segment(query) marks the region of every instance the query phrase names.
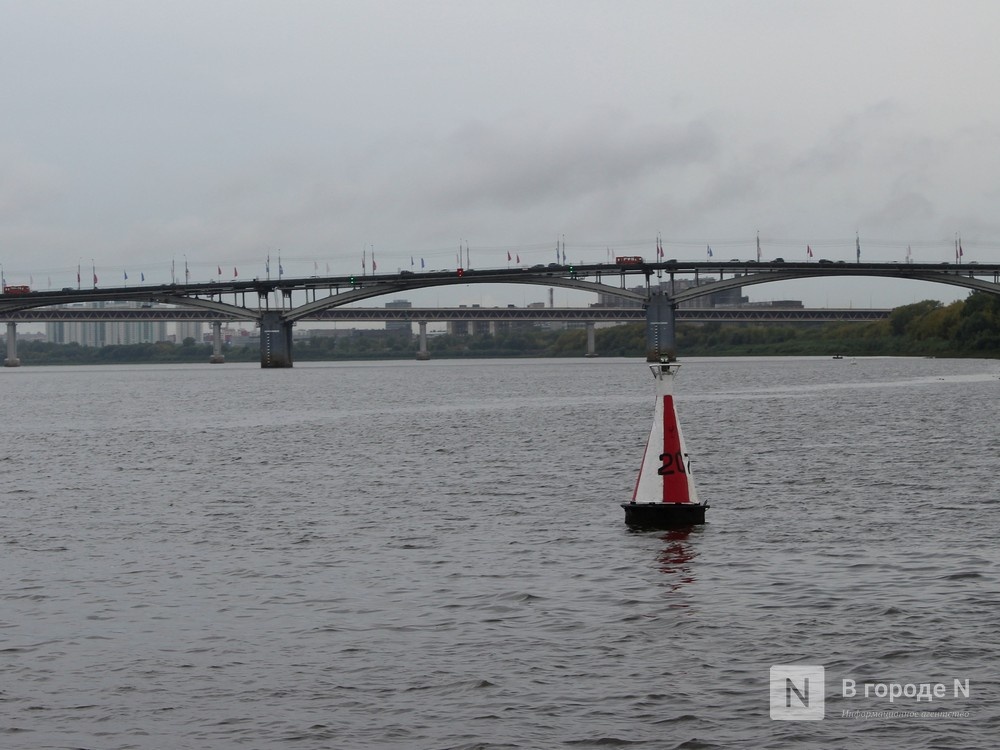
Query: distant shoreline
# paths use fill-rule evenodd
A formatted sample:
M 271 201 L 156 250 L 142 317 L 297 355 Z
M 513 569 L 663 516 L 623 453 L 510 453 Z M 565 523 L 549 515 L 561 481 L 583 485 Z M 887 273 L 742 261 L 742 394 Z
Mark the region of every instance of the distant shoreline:
M 677 327 L 676 344 L 678 355 L 691 357 L 788 356 L 848 357 L 891 356 L 1000 359 L 1000 296 L 975 291 L 967 299 L 946 305 L 932 299 L 896 308 L 886 320 L 816 324 L 679 323 Z M 556 330 L 521 328 L 482 335 L 439 334 L 428 339 L 430 359 L 541 358 L 582 358 L 588 350 L 586 330 L 579 328 Z M 18 342 L 18 356 L 22 366 L 45 365 L 156 363 L 208 363 L 212 352 L 212 344 L 197 344 L 189 338 L 182 344 L 167 342 L 95 347 L 32 341 Z M 366 331 L 354 336 L 313 338 L 294 341 L 292 361 L 367 361 L 416 359 L 417 341 L 411 332 Z M 635 323 L 596 329 L 593 348 L 596 357 L 645 357 L 645 323 Z M 260 362 L 258 347 L 242 346 L 223 349 L 227 362 Z

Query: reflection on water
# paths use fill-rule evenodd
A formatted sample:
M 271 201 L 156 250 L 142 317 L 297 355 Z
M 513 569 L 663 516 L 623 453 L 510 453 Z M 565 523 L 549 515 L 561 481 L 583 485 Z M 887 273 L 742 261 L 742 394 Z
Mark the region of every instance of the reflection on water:
M 692 567 L 686 564 L 693 560 L 698 554 L 690 538 L 694 527 L 687 527 L 668 531 L 659 538 L 665 543 L 658 556 L 659 568 L 661 572 L 683 576 L 680 580 L 685 584 L 694 581 Z
M 697 544 L 704 526 L 690 526 L 656 532 L 655 535 L 649 532 L 637 532 L 656 539 L 660 543 L 655 553 L 655 565 L 659 572 L 665 576 L 665 583 L 671 592 L 678 591 L 684 586 L 694 583 L 697 579 L 693 563 L 699 555 Z

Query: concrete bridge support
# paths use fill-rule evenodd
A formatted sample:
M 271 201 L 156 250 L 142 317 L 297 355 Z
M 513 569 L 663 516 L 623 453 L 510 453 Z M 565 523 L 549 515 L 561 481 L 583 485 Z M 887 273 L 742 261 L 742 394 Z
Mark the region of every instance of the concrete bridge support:
M 222 344 L 221 321 L 212 321 L 213 341 L 213 352 L 210 358 L 209 362 L 213 364 L 220 364 L 225 362 L 225 358 L 222 352 Z
M 289 368 L 293 366 L 292 351 L 292 323 L 286 321 L 280 312 L 271 311 L 263 313 L 260 325 L 260 340 L 261 368 Z
M 658 362 L 665 357 L 667 361 L 676 361 L 676 326 L 675 321 L 676 303 L 668 296 L 662 292 L 652 292 L 646 306 L 646 357 L 648 362 Z
M 7 322 L 6 344 L 7 354 L 3 364 L 6 367 L 16 367 L 20 365 L 20 361 L 17 356 L 16 345 L 16 322 Z
M 586 332 L 587 350 L 585 356 L 588 357 L 596 357 L 595 336 L 595 325 L 594 321 L 586 321 Z
M 419 333 L 419 347 L 415 358 L 419 361 L 426 361 L 430 359 L 429 352 L 427 348 L 427 321 L 418 321 Z

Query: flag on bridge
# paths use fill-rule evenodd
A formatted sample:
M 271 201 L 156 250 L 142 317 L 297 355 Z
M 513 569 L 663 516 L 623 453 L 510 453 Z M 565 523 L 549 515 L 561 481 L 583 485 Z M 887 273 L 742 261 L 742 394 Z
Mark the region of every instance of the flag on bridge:
M 807 258 L 812 258 L 813 256 L 813 251 L 812 251 L 810 246 L 808 244 L 807 246 Z
M 411 267 L 414 267 L 415 263 L 414 262 L 414 258 L 415 257 L 411 256 Z
M 421 269 L 424 269 L 425 265 L 425 263 L 424 258 L 421 258 Z
M 236 267 L 234 265 L 233 277 L 236 278 L 238 277 L 238 271 Z
M 128 279 L 127 271 L 124 271 L 123 269 L 123 273 L 124 281 L 127 281 Z
M 860 262 L 860 256 L 861 252 L 859 234 L 856 234 L 856 258 L 857 262 Z
M 517 254 L 515 255 L 516 259 L 515 262 L 520 265 L 520 261 L 519 254 Z
M 144 282 L 145 278 L 144 276 L 144 272 L 141 272 L 140 275 L 140 281 L 143 282 Z
M 709 244 L 707 247 L 707 257 L 711 258 L 712 256 L 713 258 L 713 253 L 712 249 Z
M 220 278 L 222 275 L 221 266 L 217 266 L 217 274 Z
M 507 253 L 507 259 L 508 263 L 511 262 L 512 258 L 511 254 L 508 250 Z
M 961 262 L 961 260 L 964 255 L 963 249 L 962 247 L 960 238 L 959 237 L 958 244 L 958 249 L 957 256 L 958 262 Z
M 760 261 L 761 259 L 761 247 L 760 245 L 759 232 L 756 237 L 756 246 L 757 260 Z

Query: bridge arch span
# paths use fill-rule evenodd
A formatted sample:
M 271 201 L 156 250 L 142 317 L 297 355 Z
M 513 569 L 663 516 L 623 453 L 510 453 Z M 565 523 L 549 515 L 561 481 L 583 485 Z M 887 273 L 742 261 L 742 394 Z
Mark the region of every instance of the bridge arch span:
M 403 282 L 379 281 L 365 286 L 363 278 L 356 288 L 297 306 L 286 312 L 283 317 L 287 322 L 293 322 L 321 311 L 345 305 L 363 300 L 416 289 L 473 284 L 524 284 L 550 286 L 572 289 L 597 294 L 604 294 L 639 302 L 646 302 L 647 296 L 626 289 L 595 282 L 561 276 L 519 278 L 515 277 L 498 280 L 494 277 L 484 278 L 477 278 L 473 275 L 467 275 L 462 277 L 422 279 L 418 282 Z
M 194 307 L 218 312 L 235 319 L 242 319 L 250 321 L 259 321 L 261 315 L 254 309 L 183 294 L 173 294 L 166 292 L 147 290 L 132 292 L 117 290 L 110 290 L 106 293 L 88 293 L 86 302 L 123 302 L 158 303 L 176 305 L 182 307 Z M 77 298 L 61 300 L 58 295 L 48 295 L 41 299 L 32 297 L 16 298 L 12 300 L 5 300 L 0 306 L 0 313 L 48 307 L 56 305 L 80 302 Z
M 153 301 L 185 307 L 195 307 L 222 313 L 240 319 L 259 322 L 260 314 L 252 309 L 192 296 L 168 296 L 157 297 Z
M 963 287 L 978 291 L 1000 295 L 1000 284 L 983 280 L 976 277 L 938 271 L 889 270 L 885 271 L 866 269 L 846 269 L 841 272 L 826 270 L 811 273 L 798 268 L 794 272 L 771 271 L 754 273 L 692 287 L 670 296 L 675 303 L 679 303 L 726 290 L 745 286 L 775 282 L 835 276 L 862 276 L 933 282 Z

